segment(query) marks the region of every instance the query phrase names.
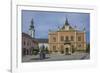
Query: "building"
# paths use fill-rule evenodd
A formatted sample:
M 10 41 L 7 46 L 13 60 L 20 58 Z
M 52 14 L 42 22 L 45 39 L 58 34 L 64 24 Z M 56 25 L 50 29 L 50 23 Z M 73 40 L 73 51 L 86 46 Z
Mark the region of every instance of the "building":
M 35 31 L 34 22 L 32 18 L 29 29 L 29 33 L 28 34 L 24 33 L 22 33 L 22 55 L 31 55 L 33 51 L 34 48 L 35 50 L 37 46 L 38 48 L 38 43 L 35 39 Z
M 39 49 L 37 48 L 38 46 L 38 42 L 33 38 L 29 35 L 25 33 L 22 33 L 22 56 L 27 55 L 32 55 L 33 51 L 33 49 Z
M 41 47 L 45 46 L 44 47 L 44 48 L 48 48 L 48 39 L 42 39 L 44 38 L 36 39 L 35 36 L 35 31 L 34 22 L 32 18 L 31 23 L 29 29 L 29 34 L 33 39 L 34 37 L 34 41 L 35 39 L 38 43 L 38 46 L 41 50 Z
M 76 51 L 85 51 L 86 49 L 86 36 L 85 31 L 80 31 L 75 28 L 74 28 L 69 24 L 67 19 L 66 18 L 65 25 L 64 23 L 63 27 L 60 28 L 59 27 L 57 31 L 50 31 L 49 34 L 49 38 L 48 36 L 49 40 L 49 51 L 53 53 L 60 52 L 58 53 L 67 54 L 71 54 Z
M 40 49 L 44 46 L 44 48 L 48 48 L 47 49 L 49 48 L 48 41 L 48 39 L 44 39 L 40 38 L 42 39 L 35 39 L 38 41 L 38 45 Z

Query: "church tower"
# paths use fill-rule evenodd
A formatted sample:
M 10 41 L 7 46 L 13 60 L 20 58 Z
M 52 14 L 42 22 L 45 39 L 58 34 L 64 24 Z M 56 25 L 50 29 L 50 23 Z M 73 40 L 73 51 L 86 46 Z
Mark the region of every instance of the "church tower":
M 33 38 L 35 38 L 35 33 L 34 22 L 32 18 L 31 23 L 29 29 L 29 35 Z

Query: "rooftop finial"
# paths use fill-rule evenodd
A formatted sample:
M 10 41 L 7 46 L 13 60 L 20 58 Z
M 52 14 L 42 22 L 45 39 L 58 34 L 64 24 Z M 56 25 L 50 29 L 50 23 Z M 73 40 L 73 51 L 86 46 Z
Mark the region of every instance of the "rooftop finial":
M 83 31 L 86 31 L 85 26 L 83 23 Z
M 77 30 L 77 25 L 74 26 L 75 30 Z
M 32 17 L 31 24 L 34 24 L 33 19 Z

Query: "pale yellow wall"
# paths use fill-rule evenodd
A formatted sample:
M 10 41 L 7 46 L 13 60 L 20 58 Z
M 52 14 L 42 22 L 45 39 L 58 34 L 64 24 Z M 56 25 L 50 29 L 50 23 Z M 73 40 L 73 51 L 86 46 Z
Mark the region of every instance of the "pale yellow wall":
M 75 39 L 75 32 L 76 31 L 63 31 L 65 32 L 61 31 L 62 32 L 58 31 L 60 32 L 51 32 L 49 35 L 49 49 L 53 51 L 53 46 L 57 46 L 56 47 L 55 49 L 59 51 L 62 50 L 61 45 L 64 47 L 64 41 L 62 41 L 61 40 L 61 36 L 64 36 L 64 40 L 65 40 L 66 36 L 70 37 L 69 38 L 70 41 L 71 39 L 71 36 L 73 36 L 74 38 L 73 42 L 72 40 L 71 43 L 72 46 L 73 44 L 74 48 L 76 43 L 77 49 L 75 50 L 84 50 L 85 47 L 86 49 L 86 41 L 84 32 L 77 32 L 76 34 L 76 38 Z M 78 41 L 78 37 L 80 36 L 81 37 L 81 41 Z M 53 37 L 57 38 L 56 39 L 56 42 L 53 41 Z M 76 39 L 76 42 L 75 41 L 75 40 Z M 79 46 L 80 45 L 82 46 Z

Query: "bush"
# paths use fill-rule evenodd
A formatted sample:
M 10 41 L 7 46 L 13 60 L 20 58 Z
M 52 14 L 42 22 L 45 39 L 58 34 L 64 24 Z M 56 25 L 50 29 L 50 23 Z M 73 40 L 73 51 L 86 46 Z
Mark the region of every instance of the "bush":
M 49 54 L 49 51 L 47 47 L 44 49 L 44 50 L 46 54 Z
M 39 53 L 39 49 L 33 49 L 33 55 L 37 55 Z
M 37 55 L 39 53 L 37 51 L 33 51 L 33 55 Z

